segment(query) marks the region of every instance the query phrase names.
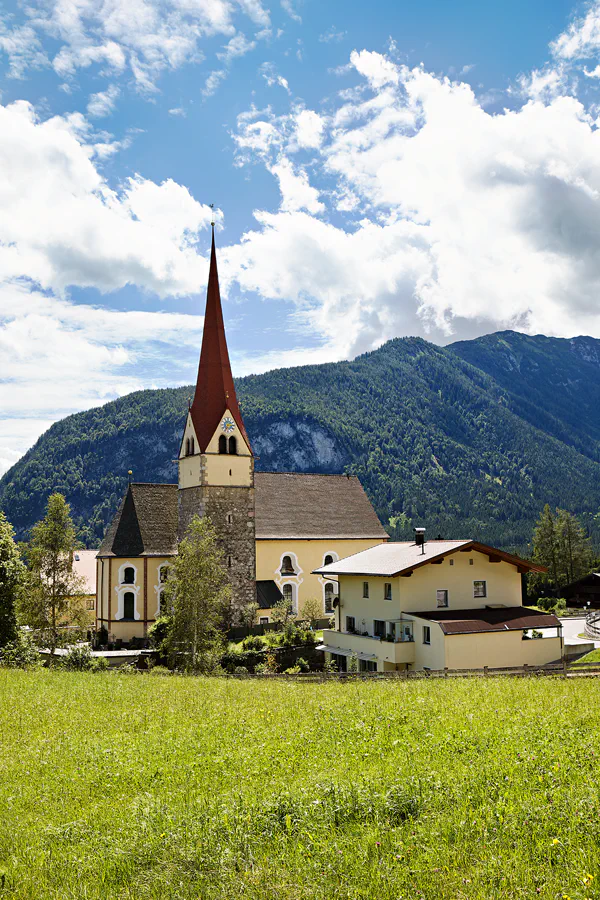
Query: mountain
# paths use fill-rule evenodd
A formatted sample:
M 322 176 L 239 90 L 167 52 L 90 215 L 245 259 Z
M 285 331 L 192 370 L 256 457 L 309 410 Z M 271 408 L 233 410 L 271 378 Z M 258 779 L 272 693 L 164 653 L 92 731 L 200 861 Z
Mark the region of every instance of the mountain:
M 411 537 L 413 525 L 425 525 L 432 536 L 471 537 L 509 549 L 525 551 L 536 518 L 545 503 L 562 506 L 581 516 L 597 544 L 600 540 L 600 341 L 585 337 L 570 340 L 524 335 L 508 331 L 440 347 L 418 338 L 397 339 L 351 361 L 278 370 L 237 380 L 237 388 L 244 417 L 257 457 L 257 469 L 329 472 L 349 471 L 358 475 L 393 538 Z M 83 540 L 90 546 L 97 546 L 126 486 L 128 468 L 137 481 L 177 481 L 176 459 L 191 387 L 139 392 L 55 423 L 0 481 L 0 504 L 22 537 L 43 512 L 48 493 L 56 489 L 67 495 Z

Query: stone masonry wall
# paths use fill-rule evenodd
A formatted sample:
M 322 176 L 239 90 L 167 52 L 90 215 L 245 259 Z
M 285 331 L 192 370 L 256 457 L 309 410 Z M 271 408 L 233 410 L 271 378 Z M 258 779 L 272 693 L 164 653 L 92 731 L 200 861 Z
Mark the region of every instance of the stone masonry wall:
M 182 539 L 193 515 L 208 516 L 216 529 L 219 541 L 227 562 L 229 557 L 228 572 L 233 593 L 233 606 L 238 609 L 256 600 L 256 558 L 254 492 L 254 487 L 238 487 L 203 485 L 178 490 L 179 532 L 179 540 Z

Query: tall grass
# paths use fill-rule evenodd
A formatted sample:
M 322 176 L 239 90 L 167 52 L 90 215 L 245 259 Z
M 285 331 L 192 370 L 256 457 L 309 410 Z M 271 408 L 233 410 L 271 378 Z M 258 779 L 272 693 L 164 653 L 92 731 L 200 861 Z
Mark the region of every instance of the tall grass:
M 0 897 L 23 900 L 143 898 L 224 900 L 228 898 L 340 898 L 390 900 L 421 898 L 572 898 L 600 897 L 598 847 L 600 835 L 599 768 L 600 683 L 595 680 L 501 679 L 399 683 L 295 683 L 0 670 Z

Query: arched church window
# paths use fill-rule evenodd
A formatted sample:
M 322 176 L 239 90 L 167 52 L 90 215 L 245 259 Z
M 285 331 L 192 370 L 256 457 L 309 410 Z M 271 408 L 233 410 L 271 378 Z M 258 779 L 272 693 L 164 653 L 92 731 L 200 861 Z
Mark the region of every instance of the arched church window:
M 132 567 L 125 567 L 123 574 L 123 584 L 135 584 L 135 569 Z
M 329 554 L 325 556 L 324 561 L 324 565 L 328 565 L 333 563 L 334 561 L 332 555 Z
M 325 602 L 325 614 L 333 614 L 333 605 L 334 593 L 335 589 L 333 583 L 327 583 L 325 586 L 324 598 Z
M 195 453 L 195 442 L 193 437 L 191 438 L 190 439 L 190 455 L 194 455 Z
M 225 435 L 221 435 L 219 438 L 219 454 L 226 454 L 227 452 L 227 439 Z
M 133 620 L 135 617 L 135 597 L 133 592 L 128 592 L 124 594 L 123 601 L 123 618 Z
M 226 518 L 227 524 L 231 525 L 232 523 L 233 525 L 233 517 L 232 513 L 228 513 Z
M 190 454 L 190 439 L 188 438 L 186 439 L 185 448 L 185 456 L 189 456 Z
M 227 564 L 228 568 L 231 568 L 232 566 L 232 556 L 228 556 L 227 559 Z
M 283 598 L 292 608 L 293 604 L 293 588 L 291 584 L 284 584 L 282 590 Z
M 229 438 L 229 454 L 234 455 L 238 454 L 237 453 L 237 440 L 235 436 L 233 436 Z
M 285 555 L 282 559 L 281 567 L 280 571 L 282 575 L 292 575 L 296 574 L 293 566 L 291 557 L 289 555 Z M 289 585 L 286 587 L 290 587 Z
M 166 582 L 168 578 L 169 574 L 169 566 L 164 564 L 159 567 L 159 582 L 162 584 Z

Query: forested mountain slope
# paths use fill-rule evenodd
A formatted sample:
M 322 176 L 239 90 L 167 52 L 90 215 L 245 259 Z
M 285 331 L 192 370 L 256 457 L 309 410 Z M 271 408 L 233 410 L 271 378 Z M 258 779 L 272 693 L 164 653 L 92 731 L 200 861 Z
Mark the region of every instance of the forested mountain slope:
M 599 544 L 600 468 L 600 341 L 585 337 L 571 341 L 505 332 L 441 348 L 418 338 L 397 339 L 352 361 L 279 370 L 237 381 L 244 418 L 258 458 L 258 469 L 357 473 L 393 537 L 408 538 L 414 525 L 426 525 L 431 536 L 472 537 L 508 548 L 525 550 L 534 522 L 545 502 L 562 506 L 582 516 Z M 54 424 L 0 482 L 0 504 L 22 537 L 41 514 L 49 491 L 65 492 L 87 545 L 97 545 L 126 485 L 129 468 L 137 481 L 176 481 L 176 458 L 191 388 L 180 389 L 138 392 Z

